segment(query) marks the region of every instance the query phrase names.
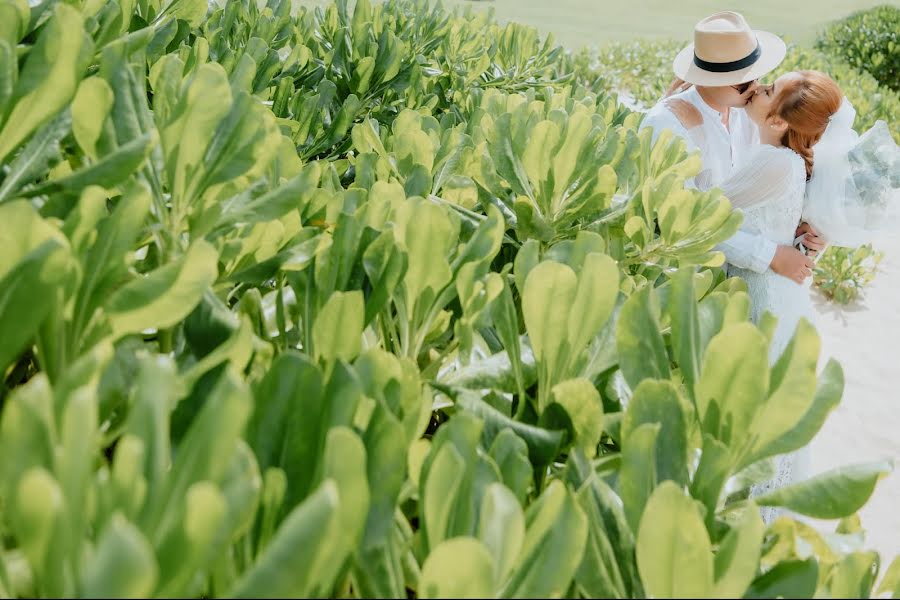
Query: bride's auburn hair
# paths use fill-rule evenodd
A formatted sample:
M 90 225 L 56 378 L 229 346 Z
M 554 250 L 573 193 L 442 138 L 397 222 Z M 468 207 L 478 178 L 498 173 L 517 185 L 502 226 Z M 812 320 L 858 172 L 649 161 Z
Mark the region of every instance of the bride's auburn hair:
M 830 117 L 838 111 L 842 102 L 843 94 L 837 84 L 827 74 L 817 71 L 805 70 L 797 72 L 801 77 L 791 79 L 784 84 L 776 97 L 769 117 L 778 116 L 787 123 L 788 128 L 782 140 L 783 145 L 789 147 L 801 156 L 805 162 L 807 180 L 811 177 L 814 159 L 813 146 L 819 141 L 829 122 Z

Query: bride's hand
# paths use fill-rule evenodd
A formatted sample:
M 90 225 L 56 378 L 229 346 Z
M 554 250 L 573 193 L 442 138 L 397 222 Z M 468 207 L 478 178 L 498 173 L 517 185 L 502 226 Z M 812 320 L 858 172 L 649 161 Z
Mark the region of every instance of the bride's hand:
M 686 129 L 690 129 L 699 126 L 703 123 L 703 117 L 699 111 L 693 104 L 681 99 L 670 99 L 665 101 L 666 106 L 676 117 L 679 121 Z
M 778 245 L 775 255 L 770 264 L 772 271 L 794 281 L 800 285 L 807 277 L 811 276 L 814 263 L 809 257 L 805 256 L 798 250 L 790 246 Z

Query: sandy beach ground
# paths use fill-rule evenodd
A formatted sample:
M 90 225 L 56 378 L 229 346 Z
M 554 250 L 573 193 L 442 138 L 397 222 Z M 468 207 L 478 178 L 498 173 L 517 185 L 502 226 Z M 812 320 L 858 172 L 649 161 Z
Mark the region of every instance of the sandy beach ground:
M 900 552 L 900 378 L 900 360 L 898 350 L 900 346 L 900 238 L 873 242 L 875 249 L 885 251 L 877 276 L 860 301 L 845 307 L 829 302 L 814 290 L 813 299 L 817 314 L 817 327 L 822 340 L 822 366 L 830 356 L 841 362 L 845 376 L 845 390 L 841 404 L 833 411 L 811 446 L 813 474 L 843 465 L 887 458 L 895 460 L 895 472 L 880 481 L 870 501 L 859 513 L 866 532 L 866 547 L 880 552 L 883 568 Z

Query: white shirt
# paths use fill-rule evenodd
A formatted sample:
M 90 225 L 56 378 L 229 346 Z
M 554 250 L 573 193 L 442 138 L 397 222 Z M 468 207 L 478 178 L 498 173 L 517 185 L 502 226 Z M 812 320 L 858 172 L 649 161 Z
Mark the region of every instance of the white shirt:
M 751 150 L 759 144 L 758 130 L 742 108 L 729 108 L 729 129 L 723 125 L 720 113 L 709 106 L 693 86 L 687 90 L 671 97 L 688 101 L 698 109 L 703 117 L 703 123 L 688 133 L 674 114 L 660 101 L 644 117 L 640 128 L 653 127 L 653 142 L 663 129 L 668 129 L 685 140 L 688 152 L 699 151 L 704 169 L 692 180 L 686 181 L 686 186 L 705 190 L 722 185 L 736 166 L 741 166 Z M 725 254 L 727 262 L 734 266 L 762 273 L 767 271 L 777 249 L 777 243 L 746 230 L 743 226 L 734 236 L 715 248 Z

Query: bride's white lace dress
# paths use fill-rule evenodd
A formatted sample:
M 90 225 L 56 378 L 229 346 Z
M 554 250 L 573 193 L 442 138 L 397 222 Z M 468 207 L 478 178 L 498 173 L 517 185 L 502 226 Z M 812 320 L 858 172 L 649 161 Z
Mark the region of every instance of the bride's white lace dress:
M 792 245 L 796 229 L 801 219 L 806 183 L 806 174 L 804 160 L 789 148 L 760 145 L 721 187 L 734 206 L 744 213 L 742 229 L 759 234 L 781 245 Z M 801 318 L 813 321 L 813 308 L 809 293 L 810 277 L 801 285 L 770 270 L 762 274 L 745 269 L 729 267 L 729 275 L 742 277 L 746 282 L 751 300 L 751 318 L 756 323 L 765 312 L 771 312 L 778 320 L 770 348 L 770 363 L 774 363 L 789 343 Z M 752 487 L 751 496 L 760 495 L 795 480 L 808 462 L 807 450 L 803 450 L 776 458 L 776 475 L 771 481 Z M 766 522 L 771 522 L 780 514 L 777 508 L 762 508 L 763 517 Z

